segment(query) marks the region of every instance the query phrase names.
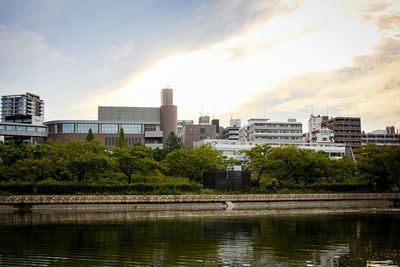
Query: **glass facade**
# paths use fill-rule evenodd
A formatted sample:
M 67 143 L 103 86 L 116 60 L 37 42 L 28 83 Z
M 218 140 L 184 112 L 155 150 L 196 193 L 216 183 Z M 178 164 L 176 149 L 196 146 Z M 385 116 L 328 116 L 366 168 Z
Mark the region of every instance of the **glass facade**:
M 37 127 L 37 131 L 40 132 L 46 132 L 46 128 L 44 127 Z
M 5 130 L 5 125 L 0 125 L 0 130 Z
M 14 125 L 7 125 L 6 128 L 8 130 L 16 130 L 16 126 Z
M 72 123 L 64 123 L 62 128 L 62 132 L 65 133 L 72 133 L 76 132 L 74 130 L 74 124 Z
M 118 133 L 118 124 L 101 124 L 101 132 L 104 133 Z
M 28 126 L 27 129 L 27 131 L 31 132 L 35 132 L 36 131 L 36 127 L 30 126 Z
M 90 128 L 91 129 L 92 129 L 93 134 L 94 133 L 98 133 L 98 124 L 94 123 L 79 123 L 78 126 L 78 131 L 76 132 L 81 133 L 88 133 Z
M 17 130 L 20 131 L 26 131 L 26 127 L 24 126 L 17 126 Z
M 124 133 L 127 134 L 127 133 L 132 134 L 138 134 L 142 133 L 142 125 L 140 124 L 123 124 L 120 126 L 124 129 Z

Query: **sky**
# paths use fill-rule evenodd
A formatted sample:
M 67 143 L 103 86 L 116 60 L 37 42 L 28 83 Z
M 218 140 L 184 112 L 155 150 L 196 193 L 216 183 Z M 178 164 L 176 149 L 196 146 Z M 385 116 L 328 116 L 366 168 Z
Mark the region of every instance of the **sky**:
M 220 119 L 221 126 L 228 126 L 230 118 L 241 119 L 244 126 L 249 118 L 267 118 L 277 122 L 295 118 L 302 123 L 305 132 L 309 114 L 335 116 L 360 116 L 362 121 L 362 129 L 368 132 L 391 125 L 400 126 L 400 1 L 347 0 L 341 1 L 305 0 L 259 0 L 208 0 L 83 0 L 0 0 L 0 95 L 34 93 L 45 100 L 45 120 L 80 119 L 97 119 L 97 106 L 160 106 L 160 90 L 168 86 L 174 89 L 174 102 L 178 107 L 178 119 L 197 120 L 201 114 Z

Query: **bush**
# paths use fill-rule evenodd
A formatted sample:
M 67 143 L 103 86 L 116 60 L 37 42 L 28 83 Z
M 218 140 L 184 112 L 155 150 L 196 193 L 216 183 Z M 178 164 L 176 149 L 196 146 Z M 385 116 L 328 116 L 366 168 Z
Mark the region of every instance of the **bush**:
M 3 194 L 33 194 L 34 192 L 34 186 L 32 183 L 24 182 L 7 182 L 9 183 L 4 182 L 0 182 L 0 192 Z

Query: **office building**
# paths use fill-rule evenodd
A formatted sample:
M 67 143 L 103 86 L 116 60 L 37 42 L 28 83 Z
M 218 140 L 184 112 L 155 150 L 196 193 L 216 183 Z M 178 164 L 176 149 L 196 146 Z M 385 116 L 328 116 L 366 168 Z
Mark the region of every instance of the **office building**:
M 68 140 L 66 138 L 82 140 L 86 138 L 89 129 L 92 129 L 94 136 L 103 141 L 103 144 L 112 146 L 116 145 L 119 135 L 119 130 L 123 127 L 126 140 L 129 145 L 138 143 L 153 148 L 163 148 L 167 138 L 171 132 L 177 133 L 177 106 L 173 105 L 173 89 L 166 88 L 161 91 L 161 107 L 133 107 L 101 106 L 98 107 L 98 120 L 61 120 L 44 122 L 48 127 L 49 132 L 48 137 L 55 140 L 59 140 L 64 143 Z
M 288 119 L 288 122 L 271 121 L 268 119 L 249 119 L 247 125 L 239 129 L 239 140 L 248 141 L 261 141 L 272 144 L 276 145 L 298 143 L 302 143 L 302 123 L 298 122 L 294 119 Z

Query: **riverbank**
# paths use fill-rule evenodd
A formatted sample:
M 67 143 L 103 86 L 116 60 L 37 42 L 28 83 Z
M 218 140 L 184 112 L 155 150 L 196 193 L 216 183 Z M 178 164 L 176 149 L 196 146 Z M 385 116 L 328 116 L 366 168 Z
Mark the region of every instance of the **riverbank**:
M 356 208 L 369 209 L 387 209 L 400 207 L 400 193 L 354 193 L 350 194 L 342 193 L 336 194 L 249 194 L 227 195 L 66 195 L 0 196 L 0 213 L 27 212 L 95 212 L 138 211 L 171 211 L 232 210 L 285 210 L 308 209 L 352 209 Z

